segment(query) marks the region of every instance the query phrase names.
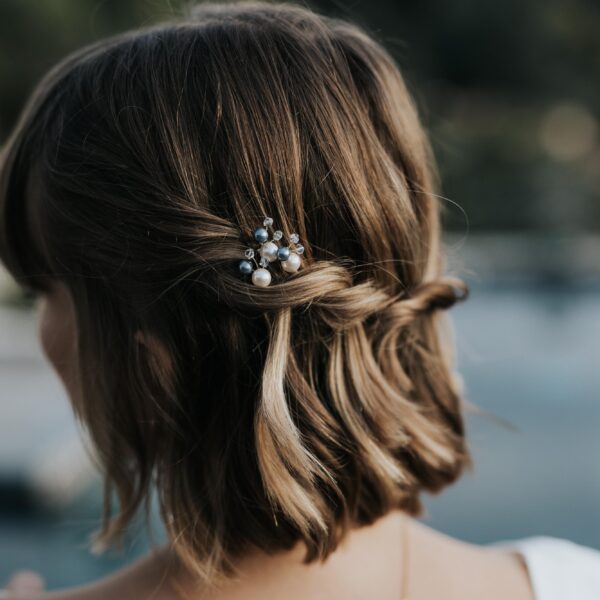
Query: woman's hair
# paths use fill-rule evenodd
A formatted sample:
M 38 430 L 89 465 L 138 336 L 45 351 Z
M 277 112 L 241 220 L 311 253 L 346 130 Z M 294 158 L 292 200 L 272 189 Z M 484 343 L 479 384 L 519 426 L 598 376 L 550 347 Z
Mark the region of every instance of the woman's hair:
M 44 291 L 52 280 L 64 283 L 72 295 L 77 315 L 79 388 L 74 409 L 91 435 L 107 483 L 102 540 L 116 540 L 156 486 L 162 515 L 176 552 L 208 583 L 232 571 L 236 559 L 253 546 L 271 552 L 305 542 L 308 561 L 328 556 L 350 528 L 370 523 L 396 507 L 417 515 L 422 490 L 438 491 L 458 477 L 468 462 L 459 393 L 439 324 L 440 312 L 467 294 L 461 281 L 442 278 L 439 212 L 427 140 L 401 76 L 386 51 L 355 25 L 319 16 L 299 6 L 256 4 L 201 5 L 187 19 L 117 36 L 73 53 L 46 76 L 33 95 L 4 153 L 0 183 L 0 257 L 22 285 Z M 269 288 L 257 288 L 239 273 L 238 265 L 254 229 L 269 215 L 287 234 L 297 230 L 306 248 L 303 268 L 295 274 L 276 274 Z M 114 491 L 118 510 L 110 508 Z

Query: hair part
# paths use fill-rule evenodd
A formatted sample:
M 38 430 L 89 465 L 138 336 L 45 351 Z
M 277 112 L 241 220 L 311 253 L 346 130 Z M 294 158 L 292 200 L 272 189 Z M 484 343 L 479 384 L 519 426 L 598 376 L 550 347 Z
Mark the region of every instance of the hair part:
M 451 352 L 440 330 L 440 312 L 466 296 L 464 283 L 444 277 L 433 160 L 415 109 L 398 70 L 385 50 L 358 27 L 295 6 L 260 4 L 200 5 L 189 18 L 102 41 L 67 58 L 40 83 L 5 149 L 0 176 L 0 257 L 21 284 L 44 291 L 48 281 L 60 280 L 69 287 L 77 312 L 81 394 L 74 409 L 91 434 L 106 480 L 106 508 L 101 540 L 117 539 L 156 485 L 163 517 L 175 550 L 207 584 L 233 571 L 236 559 L 252 546 L 271 552 L 304 542 L 308 561 L 328 556 L 350 528 L 370 523 L 396 507 L 417 515 L 422 491 L 436 492 L 457 479 L 469 461 L 459 394 L 453 372 Z M 269 214 L 285 232 L 297 231 L 305 243 L 304 267 L 295 275 L 277 276 L 269 288 L 256 288 L 238 275 L 237 263 L 254 228 Z M 116 514 L 110 505 L 113 491 L 118 499 Z

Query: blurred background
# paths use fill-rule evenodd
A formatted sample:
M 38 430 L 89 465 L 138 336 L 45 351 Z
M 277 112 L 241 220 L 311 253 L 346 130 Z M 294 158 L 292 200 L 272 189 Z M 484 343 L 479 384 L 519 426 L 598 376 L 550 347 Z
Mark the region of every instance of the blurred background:
M 440 163 L 450 268 L 468 280 L 473 294 L 467 303 L 453 310 L 459 361 L 469 401 L 477 407 L 468 418 L 476 467 L 459 484 L 439 497 L 428 499 L 427 523 L 464 539 L 481 543 L 539 534 L 559 536 L 600 548 L 600 37 L 600 1 L 591 0 L 502 0 L 464 0 L 460 2 L 385 0 L 320 1 L 309 4 L 325 13 L 350 18 L 368 28 L 395 56 L 416 98 Z M 85 583 L 133 559 L 147 548 L 149 538 L 140 527 L 132 529 L 123 553 L 93 556 L 84 548 L 88 537 L 98 524 L 100 493 L 99 481 L 84 450 L 63 391 L 37 348 L 34 311 L 0 270 L 0 584 L 17 568 L 39 569 L 52 587 Z M 115 32 L 171 17 L 184 3 L 169 0 L 0 0 L 0 145 L 10 131 L 22 105 L 38 78 L 56 61 L 75 48 Z

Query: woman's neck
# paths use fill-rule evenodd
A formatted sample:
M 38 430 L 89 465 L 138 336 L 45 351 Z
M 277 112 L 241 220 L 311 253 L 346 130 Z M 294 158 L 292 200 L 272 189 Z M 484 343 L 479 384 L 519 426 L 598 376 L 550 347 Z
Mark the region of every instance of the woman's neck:
M 248 554 L 237 565 L 237 577 L 212 590 L 200 589 L 196 579 L 183 566 L 172 550 L 166 547 L 158 550 L 110 578 L 92 586 L 68 594 L 44 596 L 44 600 L 98 600 L 109 597 L 161 600 L 263 600 L 267 598 L 285 598 L 289 600 L 348 598 L 362 599 L 376 597 L 380 600 L 397 600 L 405 595 L 408 600 L 429 600 L 435 598 L 450 600 L 478 600 L 484 597 L 488 600 L 532 600 L 533 596 L 525 569 L 516 555 L 496 548 L 475 546 L 451 538 L 433 530 L 399 512 L 392 512 L 371 525 L 353 530 L 346 536 L 336 551 L 323 562 L 304 563 L 304 549 L 300 544 L 290 550 L 271 555 L 258 551 Z

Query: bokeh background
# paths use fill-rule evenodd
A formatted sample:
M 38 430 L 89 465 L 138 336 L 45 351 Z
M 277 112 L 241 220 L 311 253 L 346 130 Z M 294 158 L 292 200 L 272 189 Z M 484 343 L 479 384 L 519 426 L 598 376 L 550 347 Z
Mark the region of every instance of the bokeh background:
M 434 145 L 442 174 L 444 214 L 451 269 L 464 277 L 473 289 L 470 301 L 453 310 L 460 366 L 469 400 L 475 407 L 468 419 L 476 467 L 456 487 L 428 501 L 427 523 L 466 540 L 482 543 L 539 534 L 559 536 L 600 548 L 600 37 L 600 2 L 592 0 L 465 0 L 458 2 L 392 0 L 312 1 L 310 5 L 328 14 L 350 18 L 368 28 L 394 54 L 414 94 Z M 85 583 L 135 558 L 147 548 L 148 538 L 142 528 L 132 528 L 123 553 L 94 556 L 85 551 L 87 538 L 97 525 L 100 507 L 99 482 L 80 441 L 63 391 L 37 348 L 34 309 L 0 270 L 0 583 L 16 568 L 37 568 L 53 587 Z M 36 80 L 56 61 L 75 48 L 115 32 L 173 17 L 185 4 L 172 0 L 0 0 L 0 144 L 5 140 Z

